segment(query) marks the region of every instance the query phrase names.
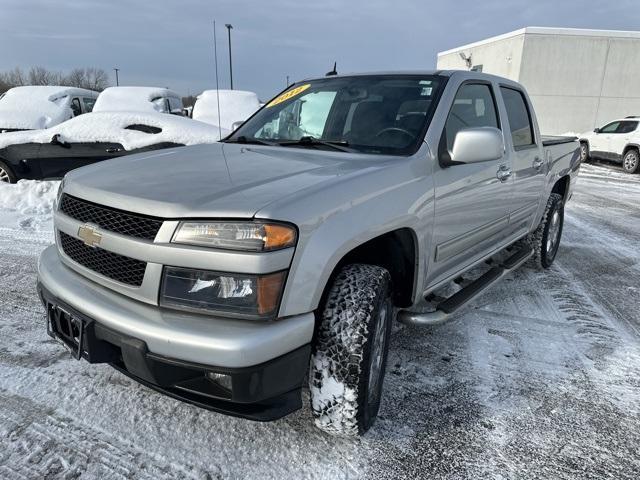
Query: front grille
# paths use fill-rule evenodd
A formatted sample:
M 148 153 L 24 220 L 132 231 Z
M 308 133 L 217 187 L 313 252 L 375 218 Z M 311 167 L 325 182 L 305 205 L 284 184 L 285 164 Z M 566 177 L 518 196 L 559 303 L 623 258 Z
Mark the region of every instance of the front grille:
M 63 193 L 60 210 L 67 215 L 79 221 L 93 224 L 102 228 L 120 234 L 150 240 L 154 240 L 157 233 L 162 225 L 162 220 L 157 218 L 131 213 L 108 207 L 97 205 Z
M 62 232 L 59 232 L 61 245 L 63 251 L 70 258 L 81 265 L 106 277 L 128 285 L 139 287 L 142 283 L 146 268 L 146 262 L 134 259 L 107 251 L 97 247 L 92 247 L 88 246 L 82 241 Z

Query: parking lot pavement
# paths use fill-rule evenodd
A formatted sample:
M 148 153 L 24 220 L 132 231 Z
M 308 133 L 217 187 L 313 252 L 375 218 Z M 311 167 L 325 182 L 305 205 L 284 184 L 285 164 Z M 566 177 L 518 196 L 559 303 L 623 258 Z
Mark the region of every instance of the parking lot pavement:
M 41 308 L 34 292 L 36 257 L 49 237 L 26 228 L 0 227 L 0 436 L 0 478 L 202 478 L 453 478 L 553 478 L 636 479 L 640 466 L 640 316 L 637 310 L 640 290 L 640 263 L 636 244 L 640 228 L 640 175 L 626 175 L 606 165 L 585 165 L 576 192 L 568 206 L 562 244 L 554 267 L 543 273 L 521 268 L 457 315 L 453 322 L 429 329 L 398 327 L 394 330 L 385 386 L 385 398 L 378 422 L 363 439 L 332 438 L 314 429 L 308 408 L 275 423 L 261 424 L 230 418 L 174 401 L 139 385 L 106 366 L 74 361 L 46 335 Z

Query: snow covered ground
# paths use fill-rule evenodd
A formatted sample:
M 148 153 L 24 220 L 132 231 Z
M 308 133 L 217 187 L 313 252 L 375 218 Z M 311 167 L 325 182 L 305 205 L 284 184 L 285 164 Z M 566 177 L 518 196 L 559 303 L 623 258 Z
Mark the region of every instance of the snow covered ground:
M 453 322 L 429 329 L 398 327 L 393 335 L 383 404 L 378 422 L 364 438 L 352 440 L 327 436 L 313 428 L 308 407 L 275 423 L 261 424 L 222 416 L 175 401 L 139 385 L 105 365 L 92 365 L 74 360 L 46 335 L 42 311 L 34 290 L 36 255 L 52 238 L 46 221 L 56 185 L 21 204 L 0 189 L 0 478 L 144 478 L 157 479 L 274 478 L 451 478 L 551 478 L 636 479 L 640 470 L 640 259 L 637 242 L 640 231 L 640 175 L 628 175 L 610 165 L 585 165 L 576 192 L 567 209 L 565 228 L 558 259 L 550 271 L 541 274 L 523 267 L 458 314 Z

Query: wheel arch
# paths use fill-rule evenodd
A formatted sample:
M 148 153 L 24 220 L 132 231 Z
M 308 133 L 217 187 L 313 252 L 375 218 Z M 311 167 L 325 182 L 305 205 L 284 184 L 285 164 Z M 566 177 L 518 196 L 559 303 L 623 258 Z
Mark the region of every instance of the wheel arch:
M 555 183 L 552 188 L 551 193 L 556 193 L 562 196 L 563 202 L 567 202 L 567 195 L 570 189 L 571 179 L 569 173 L 559 178 Z
M 418 239 L 415 231 L 407 227 L 403 227 L 381 234 L 358 245 L 343 255 L 335 265 L 324 287 L 321 302 L 325 299 L 326 295 L 336 276 L 345 265 L 357 263 L 376 265 L 387 269 L 390 273 L 393 289 L 393 302 L 396 307 L 407 307 L 411 305 L 415 296 L 416 278 L 418 270 Z
M 628 143 L 623 150 L 622 157 L 622 158 L 631 150 L 635 150 L 639 152 L 640 154 L 640 147 L 638 144 L 632 143 Z

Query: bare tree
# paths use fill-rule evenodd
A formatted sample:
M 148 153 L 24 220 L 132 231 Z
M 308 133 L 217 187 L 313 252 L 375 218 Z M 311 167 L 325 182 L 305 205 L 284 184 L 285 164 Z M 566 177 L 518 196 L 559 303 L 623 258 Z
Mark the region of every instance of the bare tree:
M 102 69 L 93 67 L 85 69 L 85 84 L 84 88 L 86 88 L 97 91 L 101 91 L 109 86 L 109 78 L 107 73 Z
M 18 67 L 8 72 L 0 72 L 0 93 L 17 86 L 30 85 L 63 85 L 89 89 L 97 91 L 101 91 L 109 86 L 109 78 L 105 70 L 93 67 L 85 68 L 75 68 L 67 74 L 60 72 L 51 71 L 41 66 L 37 66 L 29 69 L 27 73 Z

